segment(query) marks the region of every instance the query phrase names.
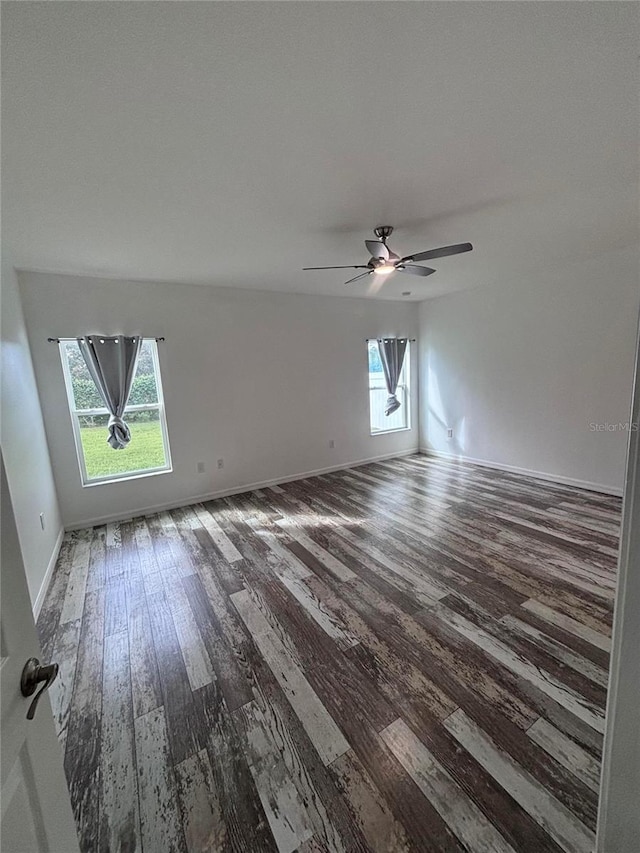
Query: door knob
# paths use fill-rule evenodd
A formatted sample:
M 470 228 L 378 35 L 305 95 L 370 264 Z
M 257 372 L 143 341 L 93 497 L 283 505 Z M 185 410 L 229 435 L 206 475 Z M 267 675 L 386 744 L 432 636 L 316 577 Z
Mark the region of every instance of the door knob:
M 42 686 L 34 698 L 30 705 L 26 715 L 28 720 L 32 720 L 35 714 L 38 702 L 41 696 L 49 687 L 58 675 L 59 665 L 55 663 L 42 666 L 37 658 L 33 657 L 28 659 L 22 671 L 21 682 L 20 686 L 22 695 L 26 697 L 31 696 L 35 691 L 38 684 L 42 682 Z

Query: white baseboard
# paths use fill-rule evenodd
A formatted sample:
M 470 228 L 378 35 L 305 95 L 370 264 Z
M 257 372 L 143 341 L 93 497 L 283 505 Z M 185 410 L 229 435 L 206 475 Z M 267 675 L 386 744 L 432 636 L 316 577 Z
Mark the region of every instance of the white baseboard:
M 274 485 L 278 485 L 340 470 L 344 470 L 388 459 L 414 455 L 420 452 L 418 446 L 408 450 L 385 454 L 351 462 L 303 472 L 297 474 L 238 486 L 201 495 L 187 497 L 177 500 L 141 508 L 125 513 L 121 512 L 73 523 L 64 528 L 69 531 L 86 528 L 107 523 L 127 520 L 135 516 L 142 516 L 193 504 L 264 488 Z
M 539 471 L 495 462 L 437 450 L 425 447 L 420 447 L 419 452 L 424 455 L 457 461 L 494 469 L 501 470 L 543 480 L 605 494 L 621 497 L 624 489 L 616 487 Z
M 63 540 L 65 529 L 61 527 L 56 540 L 49 562 L 36 599 L 33 605 L 33 609 L 34 621 L 37 621 L 51 580 Z

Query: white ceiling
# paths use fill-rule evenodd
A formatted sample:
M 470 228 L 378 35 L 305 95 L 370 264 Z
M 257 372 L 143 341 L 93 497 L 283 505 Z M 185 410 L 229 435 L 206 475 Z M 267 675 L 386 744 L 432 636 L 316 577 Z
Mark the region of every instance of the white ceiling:
M 380 296 L 397 299 L 405 289 L 416 299 L 536 273 L 637 241 L 638 140 L 637 107 L 638 4 L 618 2 L 356 2 L 129 2 L 97 3 L 3 2 L 3 245 L 18 268 L 323 294 L 366 295 L 370 280 L 344 287 L 349 271 L 301 272 L 301 266 L 367 263 L 363 241 L 379 223 L 396 226 L 390 246 L 401 254 L 471 240 L 474 252 L 433 262 L 439 273 L 424 280 L 397 274 L 385 284 Z

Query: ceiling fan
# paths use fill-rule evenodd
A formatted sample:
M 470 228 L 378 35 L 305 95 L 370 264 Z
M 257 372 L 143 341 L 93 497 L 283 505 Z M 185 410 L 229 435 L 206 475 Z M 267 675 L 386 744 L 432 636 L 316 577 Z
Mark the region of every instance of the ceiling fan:
M 434 268 L 414 265 L 416 261 L 424 261 L 470 251 L 474 247 L 469 243 L 464 243 L 438 248 L 401 257 L 389 249 L 386 241 L 393 231 L 393 226 L 379 226 L 373 230 L 378 240 L 365 240 L 365 244 L 371 256 L 366 265 L 353 265 L 303 268 L 303 270 L 348 269 L 360 269 L 367 270 L 348 280 L 345 284 L 349 284 L 372 274 L 380 276 L 380 284 L 384 282 L 384 277 L 396 272 L 424 277 L 436 272 Z

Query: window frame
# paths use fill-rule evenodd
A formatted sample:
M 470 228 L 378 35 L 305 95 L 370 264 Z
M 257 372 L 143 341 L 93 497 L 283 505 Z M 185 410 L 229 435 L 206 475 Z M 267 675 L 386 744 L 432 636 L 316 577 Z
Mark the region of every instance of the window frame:
M 369 347 L 370 341 L 367 341 L 367 362 L 369 413 L 369 428 L 370 436 L 375 436 L 412 430 L 411 421 L 410 385 L 411 379 L 410 371 L 411 351 L 411 343 L 408 339 L 402 369 L 405 381 L 398 383 L 397 390 L 402 389 L 404 399 L 401 403 L 405 409 L 406 416 L 405 420 L 406 426 L 394 427 L 382 430 L 373 430 L 372 425 L 372 417 L 371 394 L 371 390 L 383 390 L 388 393 L 384 378 L 380 387 L 374 387 L 371 382 L 371 374 L 369 370 Z
M 71 419 L 74 442 L 83 488 L 110 483 L 136 479 L 172 472 L 173 468 L 171 458 L 157 343 L 156 338 L 142 338 L 142 341 L 151 343 L 151 351 L 158 402 L 149 404 L 126 405 L 125 414 L 137 411 L 158 411 L 166 465 L 160 467 L 127 471 L 120 474 L 112 474 L 90 478 L 87 473 L 85 459 L 80 430 L 79 417 L 88 416 L 109 415 L 108 408 L 76 409 L 75 399 L 66 348 L 69 341 L 60 342 L 59 348 L 63 371 L 69 413 Z

